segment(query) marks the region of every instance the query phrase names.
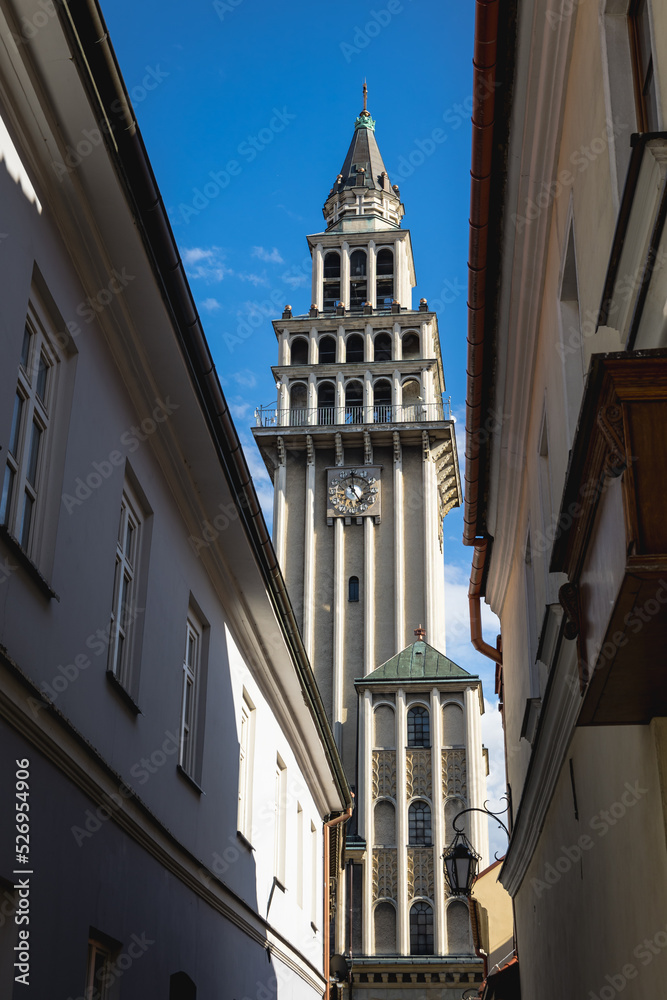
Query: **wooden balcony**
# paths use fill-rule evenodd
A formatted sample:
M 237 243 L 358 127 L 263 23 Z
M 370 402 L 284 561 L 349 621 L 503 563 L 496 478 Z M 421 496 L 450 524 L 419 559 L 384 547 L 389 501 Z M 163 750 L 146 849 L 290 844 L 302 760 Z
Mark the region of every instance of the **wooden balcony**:
M 665 662 L 667 647 L 667 351 L 662 349 L 594 356 L 570 460 L 549 570 L 566 573 L 570 582 L 561 591 L 561 602 L 565 610 L 565 637 L 577 640 L 581 692 L 583 696 L 579 725 L 642 724 L 667 713 L 667 672 Z

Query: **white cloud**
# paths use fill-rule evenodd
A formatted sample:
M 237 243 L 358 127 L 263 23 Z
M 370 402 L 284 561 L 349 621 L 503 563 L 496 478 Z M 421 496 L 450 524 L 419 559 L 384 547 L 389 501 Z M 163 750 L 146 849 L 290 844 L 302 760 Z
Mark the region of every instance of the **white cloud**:
M 230 400 L 228 403 L 230 411 L 234 420 L 245 421 L 248 419 L 248 412 L 251 407 L 251 403 L 242 401 L 237 396 L 234 400 Z
M 272 532 L 273 500 L 273 485 L 253 438 L 242 434 L 241 438 L 245 456 L 253 481 L 255 488 L 269 532 Z
M 238 384 L 248 388 L 252 388 L 256 386 L 257 382 L 256 378 L 253 372 L 249 369 L 245 369 L 234 373 L 233 372 L 232 377 Z
M 468 654 L 475 655 L 470 642 L 470 626 L 468 592 L 470 569 L 465 567 L 447 562 L 444 567 L 445 579 L 445 605 L 447 652 L 450 657 L 458 662 L 457 653 L 463 658 L 467 658 Z M 483 600 L 481 604 L 482 627 L 485 639 L 495 647 L 495 637 L 500 631 L 499 620 Z
M 482 717 L 481 723 L 483 743 L 488 748 L 490 771 L 487 781 L 487 789 L 488 807 L 491 811 L 502 812 L 508 804 L 501 799 L 506 793 L 506 783 L 504 753 L 504 743 L 501 714 L 498 709 L 498 703 L 485 700 L 485 713 Z M 507 838 L 503 831 L 492 818 L 489 818 L 490 858 L 492 861 L 496 852 L 500 857 L 506 852 Z M 507 814 L 503 813 L 500 818 L 508 826 Z
M 237 272 L 236 276 L 239 280 L 248 282 L 256 286 L 261 285 L 268 285 L 269 283 L 268 279 L 263 275 L 259 275 L 252 272 Z
M 305 274 L 299 275 L 291 275 L 287 273 L 281 277 L 285 284 L 292 288 L 296 288 L 305 285 L 309 279 Z
M 225 253 L 218 247 L 214 246 L 207 248 L 199 247 L 183 248 L 182 257 L 188 277 L 209 282 L 218 282 L 235 272 L 225 265 Z
M 218 299 L 212 298 L 206 298 L 201 304 L 203 309 L 208 312 L 212 312 L 222 307 Z
M 280 264 L 284 262 L 277 248 L 274 246 L 270 252 L 265 248 L 261 246 L 254 246 L 252 249 L 252 256 L 256 257 L 262 261 Z

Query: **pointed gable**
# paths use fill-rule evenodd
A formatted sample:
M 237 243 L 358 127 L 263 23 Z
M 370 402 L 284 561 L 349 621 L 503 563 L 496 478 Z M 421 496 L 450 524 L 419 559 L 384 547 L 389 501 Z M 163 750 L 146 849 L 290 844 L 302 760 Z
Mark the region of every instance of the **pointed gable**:
M 357 679 L 354 683 L 358 686 L 367 684 L 384 683 L 395 681 L 410 682 L 436 682 L 465 679 L 478 680 L 477 676 L 470 673 L 433 647 L 423 641 L 416 641 L 388 660 L 365 677 Z

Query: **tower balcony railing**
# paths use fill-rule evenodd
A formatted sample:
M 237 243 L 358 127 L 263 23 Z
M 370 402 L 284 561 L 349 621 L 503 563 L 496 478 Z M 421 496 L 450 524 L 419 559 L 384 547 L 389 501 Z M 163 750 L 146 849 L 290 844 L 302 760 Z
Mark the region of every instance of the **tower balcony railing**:
M 297 427 L 339 425 L 380 424 L 434 422 L 452 418 L 448 404 L 446 414 L 440 401 L 432 403 L 390 404 L 376 404 L 368 406 L 357 404 L 341 406 L 325 406 L 313 408 L 279 408 L 258 407 L 255 411 L 256 427 Z

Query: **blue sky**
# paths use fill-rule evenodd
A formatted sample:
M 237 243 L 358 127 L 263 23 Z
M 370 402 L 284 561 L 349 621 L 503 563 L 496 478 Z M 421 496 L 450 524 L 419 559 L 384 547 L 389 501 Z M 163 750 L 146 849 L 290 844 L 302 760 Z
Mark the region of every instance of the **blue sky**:
M 275 402 L 275 386 L 268 366 L 277 362 L 277 346 L 270 322 L 288 301 L 299 314 L 311 304 L 306 234 L 323 230 L 322 205 L 344 159 L 362 103 L 362 82 L 367 78 L 369 110 L 377 122 L 376 135 L 392 184 L 398 183 L 406 211 L 403 227 L 411 229 L 418 281 L 412 304 L 425 296 L 438 313 L 447 387 L 457 421 L 462 476 L 466 358 L 468 221 L 474 4 L 424 0 L 384 0 L 343 6 L 302 0 L 279 4 L 265 0 L 106 0 L 103 9 L 117 56 L 189 276 L 223 386 L 269 520 L 271 487 L 249 432 L 255 406 Z M 466 592 L 472 552 L 461 544 L 462 510 L 451 511 L 445 522 L 448 635 L 448 655 L 482 679 L 489 706 L 483 730 L 494 760 L 489 792 L 503 792 L 501 732 L 493 691 L 493 663 L 473 651 L 469 641 Z M 494 643 L 497 625 L 488 609 L 484 619 L 487 638 Z

